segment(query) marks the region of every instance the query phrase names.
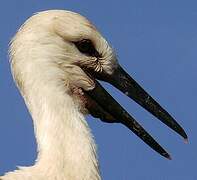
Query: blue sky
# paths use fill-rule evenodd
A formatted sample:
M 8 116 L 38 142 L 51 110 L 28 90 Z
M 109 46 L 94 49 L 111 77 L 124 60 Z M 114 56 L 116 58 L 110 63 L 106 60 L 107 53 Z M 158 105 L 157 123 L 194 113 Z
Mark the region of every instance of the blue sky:
M 196 104 L 197 100 L 197 85 L 196 81 L 197 73 L 197 1 L 169 0 L 136 0 L 114 1 L 110 0 L 106 1 L 102 0 L 96 1 L 88 0 L 80 1 L 64 0 L 66 1 L 58 0 L 54 1 L 50 0 L 35 1 L 31 0 L 7 0 L 1 2 L 0 11 L 0 20 L 1 24 L 0 33 L 0 110 L 1 117 L 0 124 L 0 140 L 1 144 L 0 153 L 0 174 L 16 169 L 16 166 L 25 166 L 33 164 L 36 157 L 36 144 L 34 136 L 31 118 L 21 97 L 13 82 L 10 71 L 7 51 L 9 41 L 16 31 L 25 20 L 35 12 L 50 9 L 63 9 L 75 11 L 87 17 L 94 23 L 110 43 L 116 51 L 121 65 L 164 107 L 170 112 L 185 129 L 189 137 L 189 144 L 184 144 L 181 138 L 158 121 L 151 115 L 135 103 L 126 98 L 117 90 L 106 84 L 106 87 L 111 93 L 170 153 L 173 159 L 172 161 L 167 160 L 162 157 L 153 151 L 131 132 L 127 129 L 119 124 L 105 124 L 96 119 L 89 117 L 88 121 L 98 145 L 98 152 L 103 180 L 128 180 L 132 179 L 139 180 L 197 180 L 197 108 Z

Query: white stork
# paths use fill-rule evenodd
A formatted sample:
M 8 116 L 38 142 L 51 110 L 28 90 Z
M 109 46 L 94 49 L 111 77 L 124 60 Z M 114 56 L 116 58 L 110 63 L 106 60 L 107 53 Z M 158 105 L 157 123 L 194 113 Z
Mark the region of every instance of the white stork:
M 184 138 L 187 139 L 187 135 L 178 123 L 147 93 L 124 71 L 118 63 L 114 51 L 98 31 L 94 25 L 84 17 L 76 13 L 62 10 L 50 10 L 35 14 L 25 22 L 16 34 L 11 43 L 10 50 L 10 60 L 13 76 L 17 85 L 32 116 L 35 134 L 38 146 L 38 156 L 35 164 L 30 167 L 21 167 L 16 171 L 7 173 L 0 177 L 1 180 L 99 180 L 101 179 L 94 140 L 84 116 L 89 113 L 93 116 L 109 123 L 121 123 L 125 125 L 148 145 L 163 156 L 170 159 L 170 155 L 129 115 L 105 90 L 96 79 L 108 82 L 113 85 L 135 101 Z

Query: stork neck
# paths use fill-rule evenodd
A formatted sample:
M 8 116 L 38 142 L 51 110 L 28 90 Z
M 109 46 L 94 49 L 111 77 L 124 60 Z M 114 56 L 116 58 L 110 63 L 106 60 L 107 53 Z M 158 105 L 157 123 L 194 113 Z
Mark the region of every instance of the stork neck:
M 30 91 L 28 95 L 25 99 L 30 110 L 33 118 L 35 134 L 37 140 L 38 148 L 38 155 L 37 162 L 34 167 L 36 169 L 44 176 L 51 177 L 48 179 L 67 180 L 77 180 L 81 179 L 90 180 L 98 180 L 100 179 L 95 149 L 95 145 L 91 134 L 83 115 L 79 111 L 71 96 L 65 93 L 56 87 L 53 88 L 49 87 L 43 87 L 43 89 L 39 88 L 39 92 Z M 33 97 L 35 98 L 28 98 Z

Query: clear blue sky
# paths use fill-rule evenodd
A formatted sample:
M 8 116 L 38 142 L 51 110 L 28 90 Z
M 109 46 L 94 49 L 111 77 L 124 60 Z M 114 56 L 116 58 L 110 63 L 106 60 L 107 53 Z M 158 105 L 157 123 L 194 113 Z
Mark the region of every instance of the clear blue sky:
M 88 0 L 81 1 L 65 0 L 66 1 L 58 0 L 54 1 L 50 0 L 35 1 L 31 0 L 7 0 L 1 2 L 0 11 L 0 20 L 1 24 L 0 31 L 0 112 L 1 116 L 0 123 L 0 174 L 16 169 L 16 166 L 25 166 L 33 164 L 36 157 L 36 147 L 31 118 L 18 91 L 13 83 L 10 71 L 7 51 L 9 41 L 21 24 L 30 16 L 35 12 L 50 9 L 63 9 L 76 11 L 89 18 L 98 28 L 115 49 L 118 55 L 120 63 L 152 96 L 170 112 L 185 129 L 189 137 L 189 144 L 184 144 L 181 138 L 158 121 L 151 115 L 110 86 L 106 86 L 111 93 L 172 155 L 173 160 L 171 161 L 165 159 L 153 151 L 131 132 L 119 124 L 106 124 L 92 118 L 87 118 L 98 145 L 98 152 L 103 180 L 197 180 L 197 83 L 196 79 L 197 75 L 197 1 L 175 0 L 116 0 L 100 0 L 96 1 Z

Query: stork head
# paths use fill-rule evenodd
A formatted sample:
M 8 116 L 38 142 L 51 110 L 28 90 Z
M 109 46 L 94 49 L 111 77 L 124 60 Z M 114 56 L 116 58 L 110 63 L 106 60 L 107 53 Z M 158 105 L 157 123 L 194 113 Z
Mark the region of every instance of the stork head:
M 23 26 L 19 30 L 12 42 L 10 50 L 12 70 L 18 86 L 23 93 L 26 87 L 30 87 L 33 83 L 42 79 L 44 83 L 54 83 L 58 86 L 61 86 L 62 90 L 70 94 L 79 105 L 80 109 L 84 112 L 88 112 L 93 116 L 100 119 L 105 122 L 112 123 L 122 123 L 127 127 L 152 148 L 163 156 L 170 159 L 170 155 L 159 145 L 127 111 L 123 109 L 101 85 L 97 80 L 106 81 L 114 86 L 136 102 L 184 138 L 187 139 L 187 135 L 178 123 L 174 120 L 170 114 L 166 111 L 133 79 L 121 67 L 118 62 L 114 51 L 92 23 L 84 17 L 76 13 L 60 10 L 51 10 L 36 14 L 27 20 Z M 29 86 L 26 85 L 28 82 Z

